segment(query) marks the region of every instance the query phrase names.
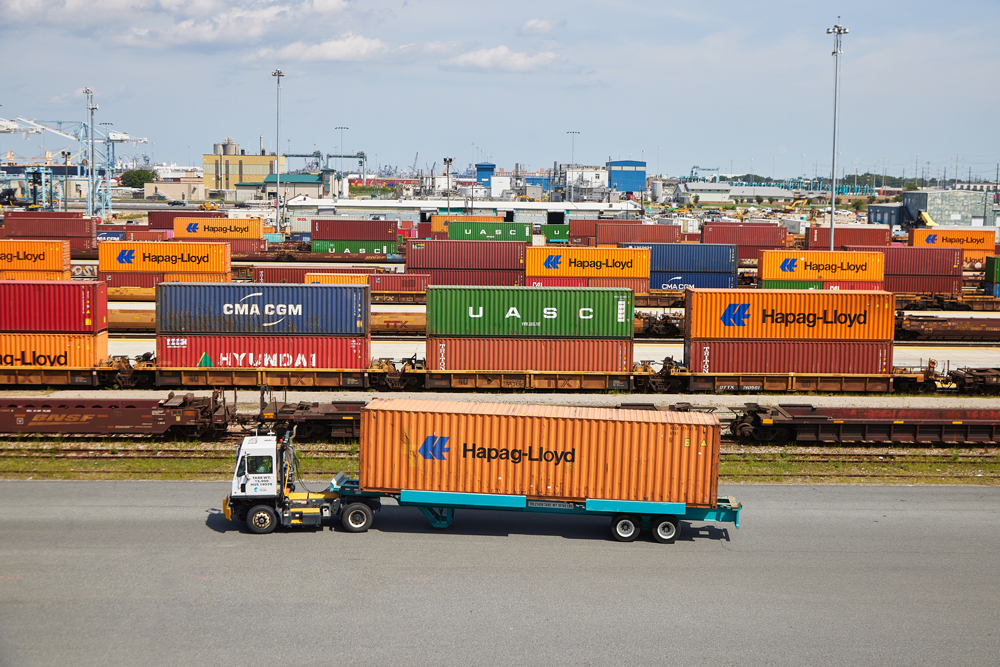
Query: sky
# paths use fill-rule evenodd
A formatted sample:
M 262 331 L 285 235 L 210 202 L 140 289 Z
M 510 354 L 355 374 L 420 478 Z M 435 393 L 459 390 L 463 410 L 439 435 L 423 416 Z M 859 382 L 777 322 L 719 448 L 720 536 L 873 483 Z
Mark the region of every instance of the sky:
M 1000 157 L 1000 53 L 995 40 L 1000 4 L 994 0 L 879 2 L 626 2 L 609 0 L 466 2 L 435 0 L 253 0 L 238 3 L 215 0 L 0 0 L 5 82 L 0 98 L 0 118 L 81 121 L 86 113 L 85 86 L 95 91 L 96 121 L 150 140 L 150 146 L 123 146 L 118 154 L 146 155 L 158 162 L 196 165 L 213 144 L 231 136 L 249 153 L 276 148 L 276 68 L 282 69 L 280 152 L 310 153 L 366 152 L 372 164 L 441 169 L 444 157 L 454 157 L 459 171 L 478 160 L 535 170 L 560 162 L 602 164 L 612 157 L 646 160 L 649 172 L 684 177 L 695 166 L 783 178 L 831 172 L 834 78 L 833 37 L 825 31 L 839 21 L 850 30 L 843 38 L 838 174 L 871 171 L 913 177 L 915 165 L 932 177 L 959 172 L 993 180 Z M 0 134 L 0 151 L 28 157 L 68 146 L 67 140 L 48 133 L 43 139 Z

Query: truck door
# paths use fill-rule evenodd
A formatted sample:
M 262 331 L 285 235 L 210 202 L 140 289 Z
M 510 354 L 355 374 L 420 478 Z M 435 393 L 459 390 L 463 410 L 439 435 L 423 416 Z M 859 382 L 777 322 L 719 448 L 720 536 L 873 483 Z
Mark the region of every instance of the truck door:
M 247 457 L 244 455 L 241 456 L 232 480 L 231 497 L 237 497 L 246 494 L 246 484 L 247 480 L 246 469 Z
M 273 455 L 246 455 L 245 494 L 249 496 L 277 496 L 278 488 Z

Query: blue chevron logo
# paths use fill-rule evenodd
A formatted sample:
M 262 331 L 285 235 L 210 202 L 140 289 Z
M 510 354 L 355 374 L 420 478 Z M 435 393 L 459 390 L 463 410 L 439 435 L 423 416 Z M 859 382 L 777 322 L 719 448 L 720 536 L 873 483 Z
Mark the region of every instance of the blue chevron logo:
M 440 436 L 427 436 L 418 451 L 421 456 L 428 460 L 446 460 L 444 455 L 451 450 L 446 447 L 449 437 Z
M 729 304 L 722 315 L 721 320 L 725 326 L 736 326 L 741 327 L 746 326 L 746 320 L 750 317 L 749 310 L 749 304 Z
M 197 233 L 198 229 L 198 224 L 200 223 L 191 223 L 187 225 L 186 231 L 189 233 Z
M 938 235 L 936 234 L 931 234 L 926 237 L 926 240 L 928 244 L 935 244 L 937 240 Z
M 781 272 L 793 272 L 796 270 L 797 258 L 786 258 L 781 262 L 780 267 Z
M 544 268 L 549 269 L 558 270 L 561 262 L 561 255 L 548 255 L 544 262 Z
M 117 257 L 117 262 L 120 264 L 132 264 L 134 258 L 135 250 L 131 249 L 126 249 L 121 251 Z

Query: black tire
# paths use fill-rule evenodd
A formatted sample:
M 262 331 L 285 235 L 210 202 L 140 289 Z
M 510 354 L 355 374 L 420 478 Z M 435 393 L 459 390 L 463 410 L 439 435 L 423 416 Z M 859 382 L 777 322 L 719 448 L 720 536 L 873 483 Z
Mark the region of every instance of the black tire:
M 652 534 L 655 541 L 662 544 L 673 544 L 680 532 L 679 522 L 677 518 L 672 516 L 658 516 L 653 518 L 651 524 Z
M 370 507 L 363 503 L 352 503 L 343 508 L 341 512 L 341 521 L 344 528 L 347 532 L 355 533 L 366 532 L 371 526 L 373 522 L 373 513 Z
M 273 508 L 263 505 L 259 505 L 252 508 L 246 515 L 246 524 L 249 530 L 256 534 L 268 534 L 274 531 L 277 525 L 277 517 Z
M 624 542 L 632 542 L 637 538 L 641 530 L 641 524 L 639 518 L 633 515 L 619 514 L 612 517 L 611 529 L 612 535 L 617 541 Z

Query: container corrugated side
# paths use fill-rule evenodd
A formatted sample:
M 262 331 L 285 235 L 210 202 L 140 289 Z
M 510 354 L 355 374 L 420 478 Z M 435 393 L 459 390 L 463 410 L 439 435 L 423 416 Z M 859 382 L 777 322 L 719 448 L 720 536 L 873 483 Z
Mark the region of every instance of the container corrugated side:
M 737 277 L 735 273 L 686 272 L 678 272 L 653 272 L 650 277 L 649 284 L 650 288 L 656 290 L 679 291 L 694 288 L 705 288 L 728 289 L 737 288 Z
M 699 507 L 713 507 L 717 501 L 720 440 L 720 428 L 715 415 L 552 406 L 374 399 L 363 410 L 360 449 L 360 489 L 396 493 L 404 489 L 462 493 L 487 493 L 572 501 L 599 499 L 681 503 Z M 441 452 L 440 456 L 425 456 L 420 450 Z
M 834 237 L 835 249 L 846 245 L 865 246 L 879 246 L 888 247 L 891 242 L 891 230 L 889 226 L 873 225 L 836 225 L 834 229 Z M 830 237 L 830 226 L 814 226 L 807 229 L 805 235 L 806 247 L 810 249 L 829 249 Z
M 456 337 L 476 336 L 491 337 L 519 336 L 536 337 L 630 338 L 633 334 L 634 300 L 632 291 L 628 289 L 602 288 L 552 288 L 540 287 L 529 289 L 507 288 L 445 287 L 431 285 L 427 292 L 427 336 Z
M 721 224 L 710 223 L 703 226 L 701 239 L 702 243 L 723 244 L 731 244 L 741 246 L 766 247 L 785 247 L 787 239 L 787 230 L 784 226 L 776 225 L 765 225 Z
M 96 281 L 78 281 L 60 282 L 40 281 L 24 282 L 2 281 L 0 285 L 0 332 L 76 333 L 94 333 L 107 329 L 107 287 L 105 283 Z
M 564 224 L 544 224 L 540 226 L 541 232 L 547 240 L 565 240 L 569 238 L 570 234 L 568 225 Z
M 611 277 L 648 278 L 650 273 L 650 251 L 646 248 L 639 248 L 527 247 L 526 252 L 526 274 L 534 276 L 573 276 L 593 278 Z
M 224 284 L 189 283 L 161 283 L 156 290 L 156 318 L 157 334 L 239 334 L 280 336 L 297 335 L 358 335 L 367 333 L 370 319 L 370 301 L 368 285 L 289 285 L 236 283 Z
M 607 219 L 603 220 L 593 218 L 570 218 L 568 224 L 570 229 L 569 236 L 574 237 L 597 237 L 596 225 L 599 223 L 611 223 L 633 225 L 639 225 L 643 223 L 639 220 L 634 219 L 628 220 Z
M 394 241 L 348 240 L 319 240 L 313 239 L 311 243 L 311 252 L 316 253 L 339 254 L 398 254 L 398 244 Z
M 57 369 L 68 368 L 91 368 L 108 359 L 108 337 L 107 330 L 96 334 L 86 334 L 0 333 L 0 374 L 4 369 L 19 368 L 30 368 L 34 369 L 49 368 Z
M 878 292 L 811 290 L 686 290 L 685 337 L 695 339 L 830 340 L 892 340 L 895 326 L 895 297 L 889 292 Z
M 644 225 L 624 224 L 601 221 L 596 226 L 596 244 L 641 243 L 679 243 L 681 239 L 681 225 Z
M 233 218 L 213 219 L 178 217 L 173 219 L 173 238 L 180 239 L 200 240 L 221 239 L 262 239 L 263 229 L 263 221 L 258 218 Z
M 885 276 L 894 275 L 962 276 L 963 271 L 962 249 L 912 246 L 891 246 L 887 247 L 853 246 L 847 245 L 844 250 L 868 252 L 881 252 L 885 259 Z
M 849 290 L 870 291 L 883 290 L 883 282 L 846 281 L 824 281 L 821 287 L 826 290 Z
M 97 229 L 96 220 L 91 218 L 69 218 L 9 217 L 5 221 L 4 228 L 8 238 L 51 238 L 66 239 L 72 237 L 80 237 L 91 238 L 95 237 Z
M 447 233 L 449 223 L 453 221 L 486 222 L 504 222 L 505 216 L 475 215 L 445 214 L 435 214 L 430 217 L 430 231 L 437 233 Z
M 23 211 L 9 210 L 4 213 L 5 219 L 28 218 L 38 217 L 48 219 L 83 218 L 85 214 L 81 211 L 37 211 L 27 210 Z
M 779 250 L 763 250 L 758 265 L 758 277 L 764 280 L 849 281 L 868 281 L 881 282 L 884 276 L 884 258 L 882 253 L 874 252 Z
M 328 274 L 310 273 L 305 275 L 305 284 L 336 284 L 365 285 L 369 284 L 369 274 Z
M 893 345 L 892 340 L 851 342 L 831 341 L 768 341 L 696 340 L 686 339 L 684 343 L 685 366 L 693 373 L 717 374 L 722 373 L 752 373 L 887 374 L 892 371 Z
M 959 230 L 955 229 L 942 229 L 936 228 L 911 228 L 908 233 L 908 245 L 915 246 L 954 247 L 965 250 L 988 251 L 988 255 L 994 255 L 996 235 L 995 228 Z
M 114 273 L 98 272 L 98 280 L 106 283 L 109 288 L 119 288 L 124 287 L 153 289 L 158 284 L 164 281 L 164 273 Z
M 588 279 L 584 277 L 538 277 L 526 276 L 525 281 L 525 286 L 536 287 L 587 287 Z
M 525 264 L 526 242 L 500 241 L 488 243 L 471 241 L 433 240 L 412 240 L 407 242 L 406 255 L 406 269 L 469 269 L 478 270 L 489 269 L 524 270 Z
M 44 240 L 2 239 L 0 243 L 0 270 L 11 271 L 67 271 L 71 269 L 70 258 L 70 243 L 66 240 Z
M 587 278 L 587 287 L 623 288 L 632 290 L 636 294 L 648 294 L 650 289 L 650 282 L 648 278 Z
M 669 272 L 692 273 L 696 272 L 713 273 L 737 273 L 737 247 L 729 244 L 680 244 L 676 243 L 658 244 L 638 244 L 630 243 L 621 245 L 630 248 L 644 247 L 650 249 L 650 272 Z
M 1000 258 L 993 256 L 986 259 L 984 270 L 984 281 L 991 283 L 996 283 L 1000 282 Z
M 168 230 L 173 231 L 173 221 L 176 217 L 199 218 L 225 218 L 227 214 L 223 211 L 188 211 L 166 210 L 155 210 L 148 213 L 148 226 L 150 230 Z
M 429 274 L 406 273 L 401 274 L 385 273 L 370 275 L 368 279 L 369 288 L 374 292 L 426 292 L 430 279 Z
M 633 344 L 631 340 L 618 339 L 534 338 L 515 338 L 427 337 L 425 350 L 428 370 L 435 371 L 472 370 L 483 371 L 549 371 L 572 372 L 631 372 L 633 361 Z
M 172 230 L 151 230 L 149 231 L 128 231 L 124 232 L 124 240 L 131 241 L 165 241 L 173 238 L 173 234 Z
M 502 222 L 478 222 L 456 221 L 450 223 L 448 227 L 448 240 L 488 241 L 522 241 L 527 243 L 531 241 L 532 233 L 532 225 L 528 223 Z
M 1000 298 L 1000 284 L 989 282 L 983 283 L 984 295 L 991 296 L 994 298 Z
M 429 276 L 429 285 L 460 286 L 491 286 L 504 287 L 523 286 L 525 282 L 525 275 L 523 271 L 513 270 L 487 270 L 419 269 Z
M 306 265 L 298 264 L 292 267 L 255 265 L 252 270 L 252 281 L 256 283 L 280 283 L 303 284 L 306 274 L 311 273 L 375 273 L 377 269 L 369 267 L 355 267 L 335 268 L 329 265 L 316 264 Z
M 72 271 L 0 271 L 0 280 L 41 281 L 68 281 L 72 280 Z
M 886 276 L 883 282 L 883 289 L 890 292 L 905 294 L 961 294 L 963 285 L 963 278 L 959 276 Z
M 818 290 L 823 289 L 823 281 L 817 281 L 776 280 L 758 280 L 758 288 L 772 290 L 776 289 L 791 290 Z
M 398 222 L 394 220 L 333 219 L 311 219 L 311 240 L 366 241 L 378 241 L 395 242 L 398 234 Z
M 164 273 L 162 282 L 184 282 L 207 283 L 228 283 L 232 282 L 232 274 L 228 273 L 193 273 L 189 274 L 185 273 Z
M 231 271 L 231 257 L 229 244 L 223 243 L 201 242 L 125 242 L 103 242 L 99 247 L 99 270 L 103 272 L 125 272 L 218 273 Z
M 192 368 L 196 367 L 235 368 L 266 368 L 295 370 L 316 369 L 365 369 L 371 361 L 370 341 L 369 336 L 281 336 L 158 335 L 156 342 L 156 359 L 159 368 Z

